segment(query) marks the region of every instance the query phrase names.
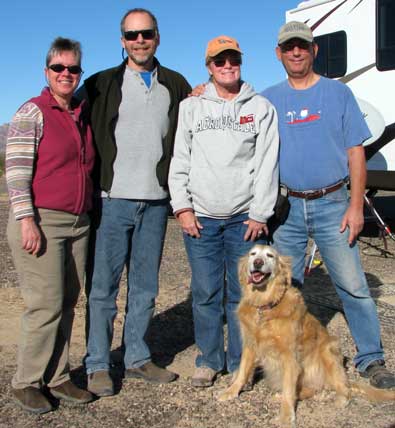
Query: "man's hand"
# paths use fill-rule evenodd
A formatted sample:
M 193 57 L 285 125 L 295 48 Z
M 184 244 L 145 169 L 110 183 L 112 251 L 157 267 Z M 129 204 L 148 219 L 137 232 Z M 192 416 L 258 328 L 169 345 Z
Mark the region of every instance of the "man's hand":
M 22 248 L 33 255 L 37 255 L 41 247 L 41 234 L 39 229 L 35 222 L 34 217 L 26 217 L 20 220 L 19 220 L 21 227 L 22 244 Z
M 361 146 L 350 147 L 347 151 L 349 166 L 351 188 L 350 195 L 350 204 L 343 217 L 340 227 L 340 232 L 343 233 L 348 226 L 350 232 L 348 241 L 350 245 L 356 240 L 363 227 L 364 221 L 363 211 L 366 180 L 366 165 L 364 148 Z
M 200 238 L 200 233 L 199 231 L 204 228 L 203 227 L 198 220 L 193 212 L 189 211 L 188 211 L 180 213 L 177 217 L 177 220 L 181 226 L 183 231 L 192 237 Z
M 193 88 L 191 93 L 187 95 L 189 96 L 187 97 L 198 96 L 202 96 L 205 91 L 206 85 L 205 83 L 197 85 Z
M 244 236 L 244 240 L 247 241 L 249 240 L 254 241 L 262 236 L 263 233 L 266 236 L 268 236 L 269 232 L 268 228 L 266 223 L 259 222 L 251 219 L 248 220 L 243 223 L 248 225 L 248 226 L 247 230 Z
M 359 234 L 363 228 L 364 222 L 363 210 L 358 208 L 353 208 L 351 205 L 347 210 L 342 220 L 340 228 L 340 232 L 343 233 L 348 226 L 349 230 L 349 236 L 348 243 L 351 245 L 357 238 Z

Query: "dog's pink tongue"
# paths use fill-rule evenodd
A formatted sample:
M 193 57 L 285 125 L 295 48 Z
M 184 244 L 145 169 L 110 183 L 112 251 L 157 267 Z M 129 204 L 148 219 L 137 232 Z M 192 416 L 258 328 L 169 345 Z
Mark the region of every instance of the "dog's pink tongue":
M 257 284 L 261 282 L 264 277 L 264 275 L 260 272 L 254 272 L 249 276 L 248 281 L 249 283 L 253 283 Z

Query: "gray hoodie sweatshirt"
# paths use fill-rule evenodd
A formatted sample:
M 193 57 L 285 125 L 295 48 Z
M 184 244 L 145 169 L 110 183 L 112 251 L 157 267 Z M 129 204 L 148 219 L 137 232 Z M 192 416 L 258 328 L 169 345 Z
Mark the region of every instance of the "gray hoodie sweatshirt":
M 170 166 L 169 181 L 172 209 L 176 211 L 186 208 L 192 208 L 197 216 L 202 216 L 221 219 L 248 212 L 251 219 L 265 223 L 273 213 L 278 191 L 278 158 L 279 140 L 277 126 L 277 117 L 274 107 L 263 97 L 257 94 L 249 84 L 243 82 L 239 94 L 230 101 L 219 98 L 214 85 L 209 82 L 203 95 L 198 97 L 191 97 L 181 102 L 173 158 Z

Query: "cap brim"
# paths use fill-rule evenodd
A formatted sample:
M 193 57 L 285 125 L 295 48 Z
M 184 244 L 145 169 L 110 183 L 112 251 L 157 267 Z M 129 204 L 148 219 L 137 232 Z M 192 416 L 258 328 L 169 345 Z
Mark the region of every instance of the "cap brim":
M 311 43 L 313 42 L 314 38 L 306 35 L 302 35 L 299 33 L 290 33 L 283 37 L 278 39 L 278 45 L 280 45 L 292 39 L 300 39 L 308 42 Z
M 221 48 L 214 50 L 211 52 L 207 52 L 206 55 L 205 60 L 207 64 L 208 59 L 216 56 L 225 51 L 234 51 L 240 53 L 241 56 L 243 54 L 241 50 L 237 48 L 231 48 L 227 47 L 222 49 Z
M 206 56 L 208 56 L 213 57 L 225 51 L 230 50 L 238 52 L 241 54 L 242 54 L 242 51 L 240 49 L 232 47 L 228 47 L 224 48 L 219 48 L 215 50 Z

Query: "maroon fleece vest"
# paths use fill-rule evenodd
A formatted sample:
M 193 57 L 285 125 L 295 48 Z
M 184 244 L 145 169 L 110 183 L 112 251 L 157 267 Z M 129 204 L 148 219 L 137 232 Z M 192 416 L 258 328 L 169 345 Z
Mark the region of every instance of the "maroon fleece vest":
M 93 188 L 91 174 L 94 162 L 94 151 L 91 131 L 87 118 L 88 117 L 81 104 L 74 109 L 75 121 L 69 113 L 62 109 L 50 93 L 48 88 L 44 88 L 41 95 L 30 100 L 39 107 L 43 114 L 44 123 L 43 134 L 38 146 L 32 185 L 33 203 L 35 207 L 64 211 L 75 214 L 80 214 L 89 210 L 92 206 L 92 196 Z

